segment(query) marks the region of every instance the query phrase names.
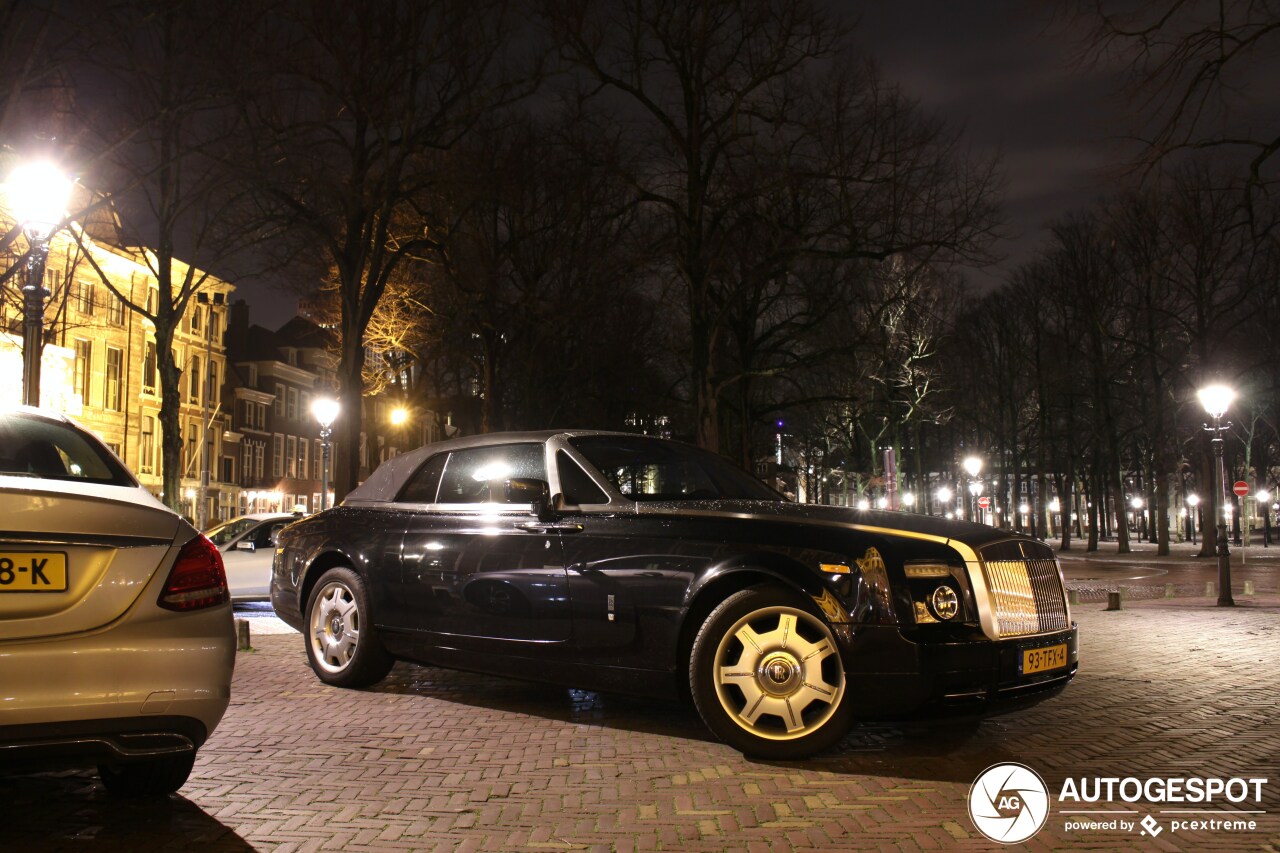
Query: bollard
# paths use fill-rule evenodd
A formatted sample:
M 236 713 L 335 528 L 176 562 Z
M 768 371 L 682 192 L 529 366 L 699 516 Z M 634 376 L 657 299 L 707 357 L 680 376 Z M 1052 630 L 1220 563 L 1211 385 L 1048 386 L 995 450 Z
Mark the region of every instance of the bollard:
M 235 624 L 238 650 L 247 650 L 251 649 L 250 640 L 250 627 L 248 619 L 236 619 Z
M 1171 583 L 1165 583 L 1164 596 L 1167 599 L 1171 599 L 1175 597 L 1175 585 Z
M 1216 583 L 1212 581 L 1207 581 L 1205 585 L 1205 590 L 1204 595 L 1207 597 L 1216 597 L 1217 593 Z
M 1254 582 L 1251 580 L 1244 580 L 1244 595 L 1254 595 L 1255 593 Z
M 1121 595 L 1120 591 L 1110 591 L 1107 593 L 1108 597 L 1106 611 L 1117 611 L 1121 610 Z
M 1078 590 L 1072 589 L 1068 589 L 1068 603 L 1074 605 L 1080 604 L 1080 595 Z

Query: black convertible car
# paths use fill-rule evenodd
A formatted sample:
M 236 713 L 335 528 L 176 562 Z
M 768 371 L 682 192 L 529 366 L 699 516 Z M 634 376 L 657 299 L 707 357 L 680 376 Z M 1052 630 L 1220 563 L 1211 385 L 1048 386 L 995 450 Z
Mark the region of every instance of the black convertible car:
M 710 730 L 737 749 L 766 759 L 803 757 L 836 743 L 856 718 L 886 718 L 949 709 L 987 714 L 1052 695 L 1067 685 L 1077 669 L 1077 639 L 1055 554 L 1043 542 L 992 528 L 923 516 L 793 504 L 715 455 L 679 443 L 629 434 L 569 431 L 495 434 L 434 444 L 389 460 L 339 505 L 282 531 L 273 570 L 272 599 L 279 616 L 303 632 L 311 667 L 328 684 L 358 688 L 381 680 L 397 659 L 597 689 L 671 697 L 689 693 Z

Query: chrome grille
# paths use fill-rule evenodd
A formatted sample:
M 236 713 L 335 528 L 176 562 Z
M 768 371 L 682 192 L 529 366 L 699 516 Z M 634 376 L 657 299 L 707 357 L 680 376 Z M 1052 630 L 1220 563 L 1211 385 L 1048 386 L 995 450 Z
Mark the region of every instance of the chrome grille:
M 1020 636 L 1068 629 L 1067 611 L 1057 563 L 1048 547 L 1038 543 L 1016 540 L 996 544 L 982 550 L 984 576 L 996 614 L 1000 636 L 1005 637 Z

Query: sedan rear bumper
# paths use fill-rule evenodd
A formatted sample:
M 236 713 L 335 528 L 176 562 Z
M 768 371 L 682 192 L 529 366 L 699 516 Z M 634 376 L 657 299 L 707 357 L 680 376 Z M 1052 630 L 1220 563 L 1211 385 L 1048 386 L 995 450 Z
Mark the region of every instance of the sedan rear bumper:
M 207 740 L 208 732 L 203 723 L 190 717 L 158 716 L 144 718 L 71 721 L 28 725 L 0 726 L 0 770 L 48 769 L 56 767 L 74 767 L 100 763 L 118 764 L 166 756 L 194 753 Z
M 90 764 L 103 759 L 118 761 L 195 751 L 215 728 L 228 706 L 235 653 L 234 631 L 230 604 L 194 613 L 173 613 L 151 607 L 139 607 L 105 629 L 58 638 L 0 643 L 0 680 L 6 700 L 0 704 L 0 767 L 20 757 L 61 759 L 58 763 Z

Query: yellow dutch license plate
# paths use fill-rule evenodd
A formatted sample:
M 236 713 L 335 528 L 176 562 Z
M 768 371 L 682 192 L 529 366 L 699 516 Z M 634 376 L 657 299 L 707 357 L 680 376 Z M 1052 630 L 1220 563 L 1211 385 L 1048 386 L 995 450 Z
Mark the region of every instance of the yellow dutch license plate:
M 38 552 L 0 551 L 0 592 L 62 592 L 68 589 L 68 572 L 66 554 L 58 552 Z
M 1028 675 L 1060 668 L 1067 666 L 1068 660 L 1068 647 L 1066 643 L 1046 647 L 1023 650 L 1020 667 L 1021 675 Z

